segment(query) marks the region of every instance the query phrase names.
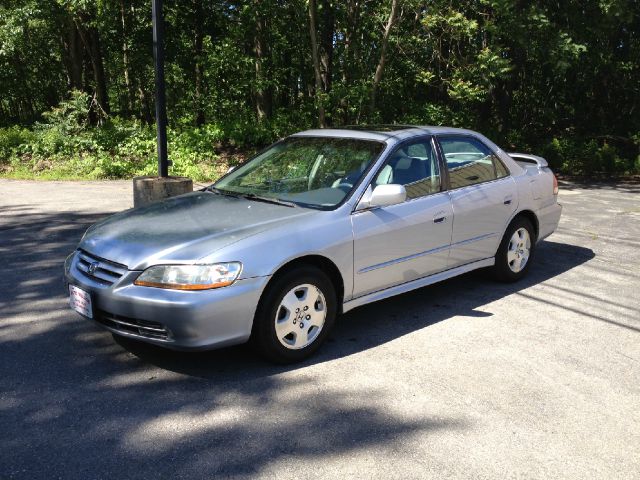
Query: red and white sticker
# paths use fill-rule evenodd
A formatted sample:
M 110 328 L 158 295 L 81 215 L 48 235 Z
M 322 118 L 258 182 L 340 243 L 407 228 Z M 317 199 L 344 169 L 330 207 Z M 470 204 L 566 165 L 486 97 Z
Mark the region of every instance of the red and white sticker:
M 89 293 L 73 285 L 69 285 L 69 303 L 71 308 L 82 315 L 89 318 L 93 318 L 93 311 L 92 306 L 91 297 Z

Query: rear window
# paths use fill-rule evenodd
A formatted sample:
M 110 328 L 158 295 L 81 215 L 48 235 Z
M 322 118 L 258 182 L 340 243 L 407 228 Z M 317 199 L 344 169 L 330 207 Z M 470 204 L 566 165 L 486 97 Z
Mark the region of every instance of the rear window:
M 509 172 L 495 154 L 485 145 L 476 138 L 460 136 L 443 136 L 438 139 L 444 155 L 449 173 L 450 188 L 454 189 L 490 181 L 508 176 Z

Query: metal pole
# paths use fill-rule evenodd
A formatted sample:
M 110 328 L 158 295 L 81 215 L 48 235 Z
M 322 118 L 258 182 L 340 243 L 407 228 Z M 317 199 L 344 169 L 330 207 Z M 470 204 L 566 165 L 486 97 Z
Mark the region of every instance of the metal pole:
M 155 79 L 156 93 L 155 98 L 157 133 L 158 173 L 159 177 L 168 177 L 167 139 L 166 134 L 166 126 L 167 122 L 166 111 L 164 67 L 164 32 L 162 6 L 162 0 L 152 0 L 153 49 L 155 64 Z

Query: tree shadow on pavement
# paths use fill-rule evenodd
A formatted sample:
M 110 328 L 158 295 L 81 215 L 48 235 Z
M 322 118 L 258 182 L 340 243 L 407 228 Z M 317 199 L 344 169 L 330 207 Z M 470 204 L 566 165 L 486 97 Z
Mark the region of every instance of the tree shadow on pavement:
M 577 190 L 602 190 L 617 191 L 629 193 L 640 193 L 640 179 L 600 180 L 602 179 L 589 179 L 573 178 L 569 180 L 559 180 L 559 189 L 572 191 Z
M 109 333 L 69 311 L 62 281 L 63 260 L 74 249 L 84 230 L 104 215 L 93 213 L 36 214 L 27 206 L 17 206 L 9 216 L 5 210 L 0 218 L 0 378 L 0 442 L 3 452 L 0 458 L 0 477 L 7 478 L 135 478 L 149 476 L 156 478 L 255 475 L 273 464 L 295 458 L 334 458 L 354 452 L 394 448 L 407 436 L 447 429 L 466 429 L 467 419 L 434 415 L 427 410 L 414 412 L 410 417 L 398 415 L 384 406 L 384 392 L 351 386 L 347 397 L 339 384 L 318 386 L 310 374 L 293 375 L 300 367 L 269 366 L 243 346 L 212 353 L 183 354 L 127 342 L 115 343 Z M 341 334 L 315 363 L 348 354 L 350 350 L 340 353 Z M 376 323 L 374 333 L 384 329 L 384 323 Z
M 14 307 L 25 302 L 34 303 L 39 300 L 49 299 L 62 293 L 63 270 L 62 266 L 66 256 L 72 252 L 88 226 L 104 217 L 109 213 L 88 213 L 84 214 L 72 213 L 25 213 L 33 211 L 32 207 L 25 205 L 3 206 L 3 214 L 0 218 L 0 255 L 2 259 L 0 266 L 0 312 L 5 316 L 15 312 Z

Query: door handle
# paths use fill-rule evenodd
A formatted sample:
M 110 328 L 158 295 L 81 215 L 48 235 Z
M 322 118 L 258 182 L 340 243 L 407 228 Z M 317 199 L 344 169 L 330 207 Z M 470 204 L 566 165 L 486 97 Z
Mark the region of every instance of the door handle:
M 433 219 L 433 223 L 437 224 L 439 223 L 443 223 L 445 222 L 447 217 L 446 216 L 445 212 L 439 212 L 435 214 Z
M 504 197 L 504 205 L 510 205 L 512 203 L 512 199 L 513 199 L 511 195 Z

